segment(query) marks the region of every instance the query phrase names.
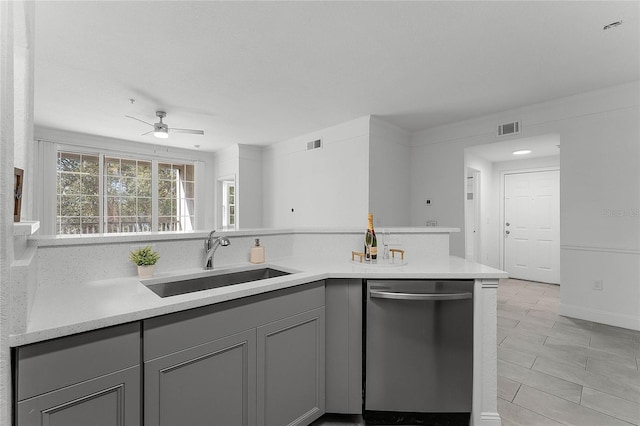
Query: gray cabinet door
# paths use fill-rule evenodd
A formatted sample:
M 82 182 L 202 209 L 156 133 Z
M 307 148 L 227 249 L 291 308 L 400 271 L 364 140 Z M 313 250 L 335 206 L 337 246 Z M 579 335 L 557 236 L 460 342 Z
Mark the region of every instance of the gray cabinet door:
M 199 426 L 256 425 L 256 389 L 255 385 L 256 363 L 256 333 L 254 328 L 246 331 L 145 362 L 145 425 L 150 426 Z
M 135 366 L 113 373 L 20 401 L 17 405 L 16 422 L 18 426 L 133 426 L 140 424 L 140 366 Z
M 258 327 L 257 332 L 258 345 L 257 350 L 257 400 L 258 425 L 265 426 L 307 425 L 324 413 L 325 396 L 325 312 L 323 307 Z
M 326 307 L 326 362 L 329 367 L 326 372 L 326 411 L 330 413 L 355 414 L 362 414 L 362 279 L 332 279 L 327 281 L 325 293 Z

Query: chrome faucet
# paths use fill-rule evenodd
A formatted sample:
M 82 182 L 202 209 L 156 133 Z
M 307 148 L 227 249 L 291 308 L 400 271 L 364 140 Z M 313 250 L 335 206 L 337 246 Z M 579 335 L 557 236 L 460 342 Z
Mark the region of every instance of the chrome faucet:
M 216 230 L 212 230 L 209 234 L 207 238 L 205 239 L 204 246 L 206 254 L 204 268 L 208 270 L 213 269 L 213 257 L 216 250 L 220 245 L 225 247 L 230 245 L 230 240 L 226 237 L 223 236 L 217 237 L 214 241 L 213 236 Z

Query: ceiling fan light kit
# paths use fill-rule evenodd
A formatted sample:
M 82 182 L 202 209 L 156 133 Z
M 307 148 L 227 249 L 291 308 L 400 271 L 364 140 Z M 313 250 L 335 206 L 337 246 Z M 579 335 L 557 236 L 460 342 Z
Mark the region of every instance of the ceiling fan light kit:
M 158 128 L 155 128 L 153 133 L 155 137 L 164 139 L 168 138 L 168 130 L 160 127 L 156 127 Z
M 156 111 L 156 115 L 159 119 L 159 122 L 152 124 L 145 121 L 132 116 L 125 115 L 125 117 L 133 119 L 144 123 L 150 125 L 154 129 L 141 135 L 143 136 L 153 132 L 155 137 L 165 139 L 169 137 L 169 132 L 176 133 L 186 133 L 191 134 L 204 135 L 204 130 L 187 129 L 173 128 L 169 128 L 167 124 L 163 123 L 163 118 L 166 117 L 166 112 L 162 111 Z

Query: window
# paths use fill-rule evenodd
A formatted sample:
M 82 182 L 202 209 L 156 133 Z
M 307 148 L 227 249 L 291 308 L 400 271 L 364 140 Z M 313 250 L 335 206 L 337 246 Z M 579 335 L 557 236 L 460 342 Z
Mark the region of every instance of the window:
M 56 234 L 70 234 L 93 233 L 100 232 L 99 185 L 99 157 L 94 155 L 86 155 L 74 153 L 67 153 L 59 152 L 57 164 L 57 211 Z
M 99 154 L 90 154 L 59 151 L 57 165 L 57 211 L 56 234 L 78 234 L 165 231 L 186 231 L 193 230 L 195 226 L 195 173 L 194 164 L 161 162 L 154 160 Z
M 236 219 L 235 209 L 236 205 L 235 200 L 235 182 L 231 181 L 224 180 L 222 183 L 222 229 L 235 229 L 235 217 Z
M 159 220 L 158 225 L 160 231 L 184 231 L 193 230 L 194 226 L 194 207 L 195 203 L 194 188 L 194 165 L 181 165 L 162 163 L 158 165 L 158 186 Z

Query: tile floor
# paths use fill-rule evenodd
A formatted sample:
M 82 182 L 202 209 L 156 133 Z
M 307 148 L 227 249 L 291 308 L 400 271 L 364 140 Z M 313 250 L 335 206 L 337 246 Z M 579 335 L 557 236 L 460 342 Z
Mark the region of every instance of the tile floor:
M 595 426 L 638 425 L 640 421 L 640 332 L 565 317 L 558 315 L 559 297 L 559 286 L 511 279 L 500 280 L 498 291 L 498 409 L 504 426 L 521 425 L 566 425 Z
M 562 425 L 595 426 L 640 425 L 640 332 L 565 317 L 558 315 L 559 297 L 559 286 L 512 279 L 501 280 L 498 289 L 498 409 L 504 426 L 531 426 Z M 359 416 L 347 417 L 326 415 L 312 426 L 360 426 L 364 423 Z

